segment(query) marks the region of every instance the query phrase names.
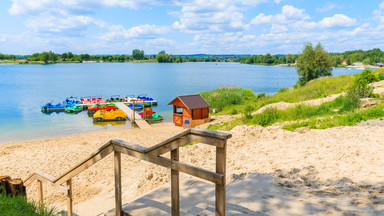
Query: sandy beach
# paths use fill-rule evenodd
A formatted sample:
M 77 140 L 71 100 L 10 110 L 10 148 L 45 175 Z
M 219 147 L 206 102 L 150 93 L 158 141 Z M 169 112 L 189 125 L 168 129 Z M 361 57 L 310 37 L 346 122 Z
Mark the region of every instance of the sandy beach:
M 381 185 L 384 179 L 384 128 L 382 124 L 370 125 L 362 124 L 361 126 L 332 128 L 323 130 L 313 130 L 303 133 L 292 132 L 283 130 L 276 126 L 264 128 L 260 126 L 238 126 L 229 131 L 234 136 L 228 141 L 227 164 L 227 183 L 253 173 L 260 173 L 275 177 L 275 183 L 290 188 L 303 183 L 303 180 L 297 181 L 298 175 L 294 177 L 288 173 L 300 173 L 301 178 L 310 179 L 318 185 L 334 182 L 345 182 L 344 186 L 353 185 Z M 108 130 L 75 135 L 50 139 L 3 144 L 0 150 L 0 175 L 8 175 L 25 179 L 37 169 L 56 177 L 60 175 L 81 161 L 101 146 L 111 139 L 119 139 L 147 147 L 151 146 L 178 133 L 183 132 L 182 128 L 174 126 L 170 123 L 156 125 L 149 129 L 124 129 Z M 162 185 L 170 180 L 170 171 L 161 167 L 123 155 L 122 184 L 124 189 L 123 201 L 128 201 Z M 101 193 L 114 191 L 113 160 L 111 155 L 73 179 L 74 197 L 74 203 L 80 203 Z M 181 161 L 214 171 L 215 148 L 200 144 L 181 148 L 180 153 Z M 66 196 L 49 185 L 44 185 L 45 203 L 64 203 Z M 372 210 L 384 210 L 384 201 L 373 202 L 371 194 L 364 190 L 359 192 L 369 194 L 360 197 L 359 205 L 363 205 Z M 37 199 L 37 186 L 35 182 L 27 189 L 27 193 L 30 198 Z M 308 185 L 301 189 L 306 199 L 318 199 L 310 192 L 312 186 Z M 382 201 L 384 190 L 371 192 Z M 329 209 L 328 214 L 338 215 L 340 211 Z M 182 175 L 182 179 L 191 178 L 186 175 Z M 352 193 L 347 189 L 344 195 Z M 350 208 L 356 205 L 351 201 Z M 334 202 L 343 202 L 336 199 Z

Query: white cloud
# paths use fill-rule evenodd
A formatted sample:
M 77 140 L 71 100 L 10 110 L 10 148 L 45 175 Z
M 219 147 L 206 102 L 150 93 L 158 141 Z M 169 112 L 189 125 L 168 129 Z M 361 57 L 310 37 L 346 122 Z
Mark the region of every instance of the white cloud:
M 247 25 L 242 22 L 244 16 L 231 0 L 195 0 L 189 3 L 183 4 L 182 8 L 180 13 L 174 13 L 172 14 L 180 18 L 180 20 L 173 23 L 173 27 L 182 31 L 190 33 L 212 32 L 235 31 L 241 31 L 247 28 Z M 243 4 L 249 3 L 248 1 L 244 1 Z
M 379 5 L 379 9 L 374 10 L 373 13 L 374 16 L 373 19 L 378 22 L 384 23 L 384 1 Z
M 324 28 L 343 27 L 348 27 L 352 26 L 356 24 L 356 19 L 352 18 L 349 17 L 343 14 L 335 14 L 334 16 L 330 17 L 326 17 L 322 19 L 319 23 L 319 26 Z
M 282 7 L 282 12 L 281 14 L 271 15 L 265 15 L 261 12 L 259 15 L 252 19 L 251 24 L 258 25 L 264 24 L 281 23 L 286 23 L 310 19 L 309 15 L 305 13 L 305 9 L 300 9 L 296 8 L 290 5 L 286 5 Z
M 334 3 L 328 2 L 327 4 L 322 7 L 318 8 L 316 8 L 316 12 L 323 12 L 330 11 L 336 8 L 340 8 L 342 7 Z
M 168 33 L 170 30 L 170 28 L 166 26 L 148 25 L 147 23 L 146 25 L 142 25 L 130 28 L 131 29 L 125 29 L 124 26 L 120 25 L 112 25 L 109 30 L 111 30 L 109 32 L 102 35 L 99 38 L 103 40 L 115 40 L 119 39 L 136 38 L 154 38 L 160 35 Z
M 256 6 L 257 5 L 268 2 L 268 0 L 238 0 L 236 1 L 244 5 Z
M 272 24 L 271 28 L 271 32 L 274 33 L 279 33 L 288 31 L 288 28 L 285 26 L 276 24 Z
M 0 38 L 0 42 L 5 42 L 6 40 L 6 35 L 1 35 Z
M 102 7 L 102 4 L 95 2 L 91 0 L 36 0 L 32 1 L 28 0 L 12 0 L 12 4 L 10 9 L 8 10 L 11 15 L 18 15 L 37 16 L 42 13 L 56 14 L 57 13 L 64 12 L 72 14 L 78 14 L 91 13 L 97 9 Z

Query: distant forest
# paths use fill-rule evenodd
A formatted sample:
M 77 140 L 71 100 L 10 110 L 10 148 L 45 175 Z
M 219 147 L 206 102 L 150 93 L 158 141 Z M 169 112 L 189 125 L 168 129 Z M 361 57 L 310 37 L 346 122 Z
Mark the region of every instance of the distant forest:
M 348 51 L 341 53 L 329 53 L 332 63 L 334 67 L 345 65 L 350 65 L 354 63 L 359 62 L 365 65 L 373 65 L 376 63 L 384 63 L 384 52 L 377 48 L 374 49 L 365 51 L 361 50 Z M 257 55 L 249 57 L 239 57 L 238 60 L 239 62 L 247 64 L 268 64 L 272 65 L 283 64 L 294 64 L 298 58 L 299 54 L 294 55 L 290 54 L 286 55 L 272 55 L 268 53 L 265 55 Z
M 89 61 L 102 62 L 124 62 L 141 61 L 148 62 L 171 63 L 194 62 L 238 62 L 246 64 L 266 64 L 270 65 L 287 64 L 294 64 L 300 54 L 286 54 L 272 55 L 268 53 L 264 55 L 209 55 L 205 54 L 189 55 L 177 55 L 168 54 L 164 51 L 159 52 L 157 55 L 145 55 L 143 50 L 136 49 L 132 51 L 132 55 L 100 55 L 78 54 L 74 54 L 71 52 L 67 52 L 60 54 L 55 53 L 51 51 L 47 52 L 37 53 L 30 55 L 12 55 L 0 54 L 0 61 L 7 60 L 12 61 L 23 60 L 18 63 L 32 63 L 37 62 L 46 63 L 85 62 Z M 348 65 L 359 62 L 365 65 L 373 65 L 376 63 L 384 63 L 384 52 L 377 48 L 365 51 L 361 50 L 348 51 L 341 53 L 329 53 L 334 67 Z

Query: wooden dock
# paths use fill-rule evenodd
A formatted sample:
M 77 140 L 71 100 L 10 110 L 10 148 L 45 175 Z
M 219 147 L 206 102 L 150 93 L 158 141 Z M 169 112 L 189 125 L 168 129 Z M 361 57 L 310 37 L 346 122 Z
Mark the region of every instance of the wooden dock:
M 142 129 L 147 128 L 151 128 L 151 126 L 138 114 L 128 107 L 122 102 L 116 102 L 115 105 L 121 110 L 126 113 L 128 119 L 133 120 L 133 115 L 135 115 L 134 118 L 135 123 Z

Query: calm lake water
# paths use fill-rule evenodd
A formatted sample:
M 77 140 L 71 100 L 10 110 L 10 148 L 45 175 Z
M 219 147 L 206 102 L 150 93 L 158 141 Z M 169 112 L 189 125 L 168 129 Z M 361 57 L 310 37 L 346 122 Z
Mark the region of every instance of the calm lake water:
M 172 107 L 167 105 L 171 100 L 180 95 L 195 94 L 204 91 L 215 89 L 222 85 L 228 85 L 251 89 L 256 93 L 273 94 L 280 88 L 294 85 L 298 78 L 294 67 L 282 67 L 240 64 L 236 63 L 194 63 L 172 64 L 142 63 L 84 63 L 78 64 L 26 65 L 0 65 L 0 90 L 1 94 L 0 107 L 0 143 L 47 138 L 113 128 L 126 127 L 132 127 L 128 120 L 124 125 L 115 126 L 109 125 L 100 126 L 94 125 L 92 119 L 88 117 L 87 112 L 82 112 L 76 115 L 70 115 L 62 112 L 58 113 L 44 114 L 40 111 L 41 106 L 53 100 L 54 104 L 61 102 L 67 97 L 74 96 L 78 97 L 85 96 L 102 96 L 106 99 L 113 95 L 121 95 L 119 96 L 145 94 L 159 101 L 159 105 L 153 109 L 165 117 L 165 121 L 172 122 Z M 334 75 L 357 73 L 362 69 L 337 68 L 332 71 Z

